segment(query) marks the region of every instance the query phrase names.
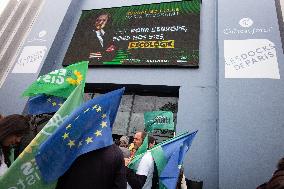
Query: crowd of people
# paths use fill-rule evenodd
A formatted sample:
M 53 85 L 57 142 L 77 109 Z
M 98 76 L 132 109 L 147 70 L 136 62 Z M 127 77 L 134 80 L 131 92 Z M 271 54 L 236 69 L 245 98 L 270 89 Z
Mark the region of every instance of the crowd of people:
M 68 170 L 58 179 L 56 189 L 63 189 L 67 188 L 72 189 L 82 188 L 87 189 L 97 187 L 95 188 L 118 189 L 158 189 L 159 179 L 156 165 L 150 151 L 147 150 L 153 148 L 157 142 L 155 138 L 151 136 L 148 136 L 148 146 L 135 171 L 129 168 L 128 166 L 138 150 L 142 145 L 147 133 L 143 131 L 139 131 L 135 133 L 132 144 L 128 136 L 123 136 L 116 142 L 113 145 L 89 152 L 78 157 Z M 0 176 L 4 174 L 15 158 L 13 149 L 18 145 L 19 145 L 23 137 L 29 133 L 31 127 L 31 123 L 27 116 L 20 115 L 16 114 L 3 117 L 0 113 Z M 273 174 L 270 180 L 257 187 L 257 189 L 284 189 L 284 156 L 278 162 L 276 171 Z M 176 187 L 178 189 L 186 189 L 187 187 L 182 168 Z
M 122 136 L 119 141 L 110 146 L 99 149 L 82 155 L 75 160 L 71 166 L 58 180 L 56 189 L 74 188 L 83 188 L 87 189 L 96 186 L 96 188 L 116 189 L 145 189 L 158 188 L 158 175 L 151 152 L 146 151 L 140 162 L 136 171 L 133 170 L 127 167 L 147 135 L 147 133 L 143 131 L 139 131 L 134 135 L 133 142 L 129 144 L 129 137 L 125 136 Z M 13 149 L 19 145 L 23 137 L 31 131 L 32 126 L 28 116 L 15 114 L 4 117 L 5 116 L 0 115 L 0 176 L 4 174 L 15 158 Z M 156 139 L 152 136 L 148 136 L 148 149 L 152 148 L 156 143 Z

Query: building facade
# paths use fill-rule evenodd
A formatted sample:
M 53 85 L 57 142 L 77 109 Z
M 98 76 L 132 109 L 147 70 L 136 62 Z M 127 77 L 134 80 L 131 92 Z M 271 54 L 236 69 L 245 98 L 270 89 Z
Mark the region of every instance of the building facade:
M 280 36 L 275 1 L 261 0 L 257 2 L 250 0 L 239 1 L 235 0 L 203 0 L 201 9 L 200 34 L 200 53 L 198 69 L 178 68 L 119 68 L 93 67 L 88 70 L 87 77 L 87 93 L 94 93 L 105 84 L 105 89 L 112 85 L 140 86 L 138 91 L 144 88 L 153 93 L 129 94 L 124 97 L 127 102 L 121 108 L 120 114 L 125 114 L 116 123 L 128 120 L 124 129 L 117 129 L 118 134 L 132 134 L 135 122 L 141 120 L 141 113 L 146 110 L 157 110 L 169 102 L 176 103 L 178 108 L 176 116 L 176 132 L 181 133 L 185 131 L 199 131 L 184 161 L 185 167 L 185 175 L 192 180 L 203 181 L 203 189 L 224 189 L 235 188 L 240 189 L 253 188 L 269 179 L 277 161 L 283 155 L 284 115 L 284 85 L 281 76 L 284 72 L 283 63 L 283 52 Z M 37 59 L 39 67 L 30 73 L 23 73 L 13 72 L 13 65 L 2 83 L 0 91 L 0 109 L 2 114 L 24 113 L 27 99 L 19 96 L 39 76 L 62 67 L 62 63 L 82 11 L 86 10 L 164 2 L 170 1 L 152 0 L 139 1 L 135 0 L 115 0 L 110 1 L 74 0 L 45 0 L 39 8 L 40 12 L 33 23 L 32 27 L 17 53 L 16 62 L 24 51 L 31 52 L 36 47 L 41 53 L 41 58 Z M 232 72 L 226 70 L 226 63 L 224 59 L 225 45 L 233 48 L 237 44 L 227 43 L 237 39 L 246 45 L 248 40 L 263 39 L 268 40 L 274 44 L 277 57 L 279 75 L 272 74 L 273 80 L 263 73 L 259 76 L 237 75 L 232 76 Z M 166 98 L 165 102 L 153 98 L 147 99 L 147 96 Z M 162 92 L 173 89 L 176 91 L 166 95 Z M 137 102 L 139 106 L 131 106 Z M 133 92 L 137 91 L 133 86 Z M 132 120 L 128 114 L 132 114 Z

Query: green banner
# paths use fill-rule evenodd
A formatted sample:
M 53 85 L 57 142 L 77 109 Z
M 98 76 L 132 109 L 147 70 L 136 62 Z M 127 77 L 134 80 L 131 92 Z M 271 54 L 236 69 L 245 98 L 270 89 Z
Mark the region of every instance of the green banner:
M 55 96 L 60 97 L 67 98 L 77 86 L 81 83 L 85 84 L 86 73 L 88 68 L 88 61 L 81 61 L 83 62 L 76 63 L 64 68 L 53 71 L 45 75 L 41 76 L 24 91 L 23 96 L 34 96 L 40 94 L 52 95 Z
M 145 128 L 147 132 L 151 132 L 155 129 L 166 130 L 174 130 L 173 113 L 169 111 L 154 111 L 150 112 L 145 112 L 144 115 L 144 122 Z

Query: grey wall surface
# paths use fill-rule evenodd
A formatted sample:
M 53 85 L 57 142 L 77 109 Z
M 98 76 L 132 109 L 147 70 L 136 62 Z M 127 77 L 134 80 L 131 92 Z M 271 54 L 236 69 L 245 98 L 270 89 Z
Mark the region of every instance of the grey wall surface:
M 150 69 L 142 68 L 115 69 L 99 68 L 90 69 L 87 76 L 87 82 L 102 83 L 132 84 L 153 85 L 159 85 L 180 86 L 177 119 L 177 132 L 180 133 L 184 131 L 192 131 L 199 130 L 188 155 L 185 160 L 185 175 L 189 178 L 196 180 L 204 180 L 204 189 L 209 189 L 218 188 L 218 168 L 217 145 L 217 119 L 218 111 L 217 111 L 216 64 L 215 9 L 215 1 L 208 0 L 203 1 L 201 15 L 200 50 L 201 52 L 199 69 L 164 69 L 154 68 Z M 159 2 L 161 1 L 124 1 L 86 1 L 82 6 L 83 9 L 103 8 L 109 7 L 147 3 Z
M 185 176 L 194 180 L 203 180 L 203 189 L 217 189 L 218 187 L 218 116 L 218 103 L 216 51 L 216 6 L 215 8 L 216 1 L 208 0 L 203 0 L 201 15 L 200 50 L 200 66 L 198 69 L 154 68 L 110 68 L 92 68 L 88 70 L 87 83 L 106 83 L 129 84 L 157 85 L 180 86 L 177 119 L 177 133 L 199 130 L 199 131 L 185 160 Z M 46 45 L 48 49 L 48 53 L 45 58 L 44 65 L 41 65 L 41 71 L 35 74 L 10 74 L 0 92 L 0 109 L 5 115 L 13 113 L 20 113 L 23 111 L 26 101 L 19 97 L 23 90 L 34 81 L 40 75 L 61 67 L 61 63 L 79 19 L 82 10 L 88 9 L 114 7 L 114 6 L 133 5 L 162 2 L 159 0 L 149 0 L 145 1 L 133 0 L 118 0 L 108 1 L 100 0 L 96 1 L 90 0 L 78 1 L 72 0 L 58 1 L 50 0 L 45 3 L 42 11 L 29 36 L 28 39 L 34 38 L 40 31 L 45 30 L 49 33 L 45 42 L 26 42 L 25 45 L 30 44 L 34 44 Z
M 47 51 L 51 50 L 51 46 L 56 42 L 55 37 L 60 27 L 67 10 L 68 10 L 71 0 L 63 0 L 58 2 L 54 0 L 49 0 L 44 2 L 42 9 L 39 14 L 33 25 L 31 30 L 19 52 L 18 57 L 25 46 L 46 46 Z M 38 78 L 41 68 L 43 64 L 51 66 L 55 63 L 56 60 L 48 60 L 42 61 L 37 73 L 11 73 L 13 66 L 0 90 L 0 113 L 6 115 L 17 113 L 22 113 L 23 110 L 26 104 L 27 98 L 22 98 L 21 95 L 24 90 L 33 82 Z M 47 33 L 47 35 L 39 40 L 39 32 L 43 31 L 44 29 Z M 46 58 L 46 52 L 44 59 Z M 18 60 L 16 58 L 15 62 Z
M 284 73 L 282 48 L 279 31 L 275 5 L 273 0 L 241 0 L 218 0 L 218 32 L 219 54 L 219 189 L 235 188 L 240 189 L 254 188 L 268 180 L 275 169 L 277 161 L 283 156 L 284 146 L 283 140 L 284 132 L 284 94 L 283 75 Z M 243 40 L 246 39 L 267 39 L 274 43 L 276 47 L 276 52 L 278 59 L 280 74 L 280 79 L 233 79 L 225 78 L 224 45 L 224 40 Z M 238 31 L 249 29 L 251 31 L 255 28 L 269 28 L 268 32 L 251 33 L 243 33 L 225 34 L 228 28 Z M 248 28 L 244 28 L 239 25 L 239 21 L 243 18 L 249 18 L 253 21 L 253 25 Z

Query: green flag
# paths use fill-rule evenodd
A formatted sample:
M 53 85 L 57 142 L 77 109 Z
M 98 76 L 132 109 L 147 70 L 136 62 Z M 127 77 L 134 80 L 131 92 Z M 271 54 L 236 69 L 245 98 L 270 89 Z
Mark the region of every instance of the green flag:
M 88 61 L 81 61 L 83 62 L 76 63 L 64 68 L 53 71 L 45 75 L 41 76 L 33 83 L 23 92 L 22 96 L 34 96 L 40 94 L 44 94 L 51 95 L 59 97 L 67 98 L 78 85 L 82 82 L 84 87 L 84 85 L 86 76 L 86 74 L 88 67 Z
M 41 175 L 37 167 L 35 159 L 35 155 L 37 152 L 39 147 L 48 137 L 54 133 L 57 128 L 70 114 L 76 107 L 80 106 L 83 102 L 83 85 L 81 82 L 75 89 L 60 108 L 56 113 L 44 127 L 31 142 L 20 155 L 12 164 L 4 175 L 0 179 L 0 189 L 14 189 L 18 188 L 33 189 L 51 189 L 55 188 L 56 182 L 49 184 L 44 183 L 42 179 L 41 180 Z
M 170 130 L 174 130 L 173 113 L 169 111 L 152 111 L 150 112 L 145 112 L 144 115 L 144 120 L 145 128 L 147 132 L 151 132 L 155 129 L 159 129 L 163 130 L 165 129 Z

